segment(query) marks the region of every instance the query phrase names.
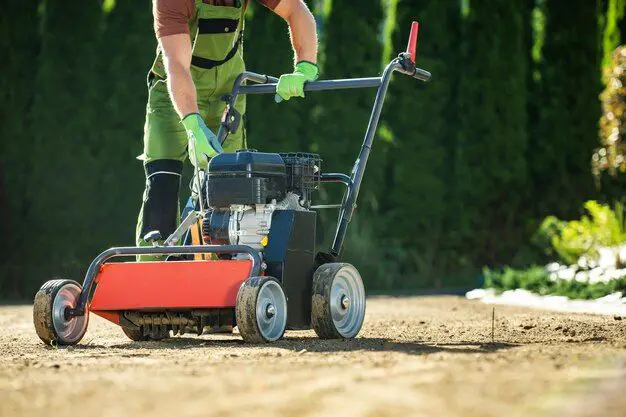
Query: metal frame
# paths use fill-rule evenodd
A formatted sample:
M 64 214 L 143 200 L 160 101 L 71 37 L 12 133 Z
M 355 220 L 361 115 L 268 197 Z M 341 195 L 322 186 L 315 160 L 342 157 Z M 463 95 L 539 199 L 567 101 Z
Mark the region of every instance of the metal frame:
M 261 258 L 258 252 L 249 246 L 243 245 L 194 245 L 192 246 L 169 246 L 123 247 L 111 248 L 101 253 L 93 260 L 88 269 L 84 280 L 82 290 L 76 307 L 72 309 L 66 309 L 65 314 L 68 319 L 75 316 L 81 316 L 85 314 L 86 309 L 96 278 L 103 264 L 107 261 L 115 257 L 124 257 L 142 255 L 175 255 L 198 254 L 233 254 L 244 253 L 250 256 L 252 263 L 250 276 L 259 276 L 261 268 Z
M 304 91 L 318 91 L 361 88 L 377 88 L 376 96 L 361 148 L 350 175 L 335 173 L 321 174 L 320 178 L 321 182 L 339 182 L 345 184 L 347 188 L 340 210 L 336 233 L 330 251 L 331 255 L 338 257 L 341 252 L 349 223 L 356 207 L 357 199 L 380 116 L 391 77 L 394 72 L 399 72 L 410 76 L 424 82 L 430 81 L 431 77 L 430 72 L 416 67 L 409 52 L 403 52 L 386 66 L 381 77 L 327 80 L 307 82 L 304 87 Z M 232 94 L 222 97 L 227 105 L 217 136 L 222 143 L 230 132 L 233 126 L 238 126 L 240 116 L 234 109 L 236 99 L 239 94 L 275 94 L 278 78 L 251 72 L 244 72 L 236 79 Z M 246 81 L 251 81 L 259 85 L 241 85 Z M 318 208 L 326 208 L 324 205 Z

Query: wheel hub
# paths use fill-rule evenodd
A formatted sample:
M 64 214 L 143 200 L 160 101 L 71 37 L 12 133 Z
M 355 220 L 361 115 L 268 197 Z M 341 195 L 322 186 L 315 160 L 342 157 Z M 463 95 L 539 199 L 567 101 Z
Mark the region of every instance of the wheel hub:
M 283 292 L 279 284 L 274 281 L 267 281 L 260 289 L 257 299 L 256 312 L 258 329 L 265 339 L 269 341 L 274 341 L 282 336 L 286 324 L 287 312 L 286 300 Z
M 68 318 L 68 312 L 75 308 L 78 299 L 80 294 L 80 288 L 74 285 L 67 285 L 59 290 L 53 302 L 52 313 L 52 320 L 54 328 L 58 336 L 63 340 L 71 343 L 79 339 L 84 334 L 87 324 L 86 316 L 71 316 Z
M 344 337 L 354 337 L 360 329 L 364 318 L 365 308 L 365 291 L 357 271 L 352 268 L 343 268 L 336 274 L 332 283 L 330 294 L 330 312 L 337 331 Z

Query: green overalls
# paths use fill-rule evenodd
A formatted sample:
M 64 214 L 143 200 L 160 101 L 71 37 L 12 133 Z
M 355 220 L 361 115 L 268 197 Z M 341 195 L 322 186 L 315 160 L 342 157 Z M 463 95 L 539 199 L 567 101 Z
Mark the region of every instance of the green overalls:
M 157 55 L 148 77 L 149 93 L 144 131 L 144 153 L 138 158 L 143 160 L 146 173 L 146 187 L 137 226 L 136 239 L 138 245 L 146 245 L 142 238 L 149 231 L 158 230 L 164 239 L 175 230 L 179 214 L 178 193 L 182 171 L 182 164 L 187 157 L 187 134 L 174 108 L 167 90 L 165 69 L 161 50 L 157 50 Z M 210 130 L 217 133 L 225 106 L 220 97 L 231 92 L 236 77 L 245 70 L 242 41 L 244 23 L 245 3 L 237 7 L 207 5 L 200 0 L 196 0 L 196 14 L 189 25 L 193 46 L 191 72 L 196 88 L 199 111 Z M 232 152 L 245 147 L 245 133 L 242 123 L 237 131 L 229 135 L 223 146 L 226 152 Z M 245 96 L 238 97 L 235 107 L 241 114 L 245 114 Z

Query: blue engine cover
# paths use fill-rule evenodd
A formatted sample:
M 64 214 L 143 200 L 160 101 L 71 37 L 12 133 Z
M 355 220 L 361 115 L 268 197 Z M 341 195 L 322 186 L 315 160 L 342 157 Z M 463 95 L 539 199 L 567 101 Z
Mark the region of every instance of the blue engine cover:
M 242 150 L 234 153 L 223 153 L 211 159 L 208 168 L 207 194 L 208 204 L 212 207 L 227 207 L 233 204 L 243 204 L 248 205 L 269 203 L 273 199 L 279 200 L 283 199 L 286 193 L 286 170 L 284 161 L 279 154 L 259 152 L 252 150 Z

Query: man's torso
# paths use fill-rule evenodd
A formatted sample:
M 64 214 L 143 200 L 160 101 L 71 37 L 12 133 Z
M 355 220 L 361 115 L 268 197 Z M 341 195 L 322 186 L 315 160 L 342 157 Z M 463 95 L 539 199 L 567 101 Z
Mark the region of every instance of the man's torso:
M 154 27 L 157 38 L 182 33 L 189 33 L 188 25 L 193 18 L 196 12 L 196 0 L 153 0 Z M 202 3 L 215 6 L 236 7 L 245 6 L 250 0 L 202 0 Z M 281 0 L 256 0 L 266 7 L 273 9 L 279 4 Z

